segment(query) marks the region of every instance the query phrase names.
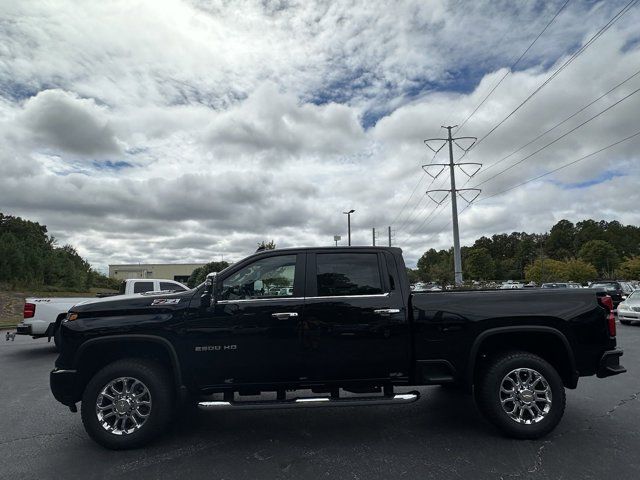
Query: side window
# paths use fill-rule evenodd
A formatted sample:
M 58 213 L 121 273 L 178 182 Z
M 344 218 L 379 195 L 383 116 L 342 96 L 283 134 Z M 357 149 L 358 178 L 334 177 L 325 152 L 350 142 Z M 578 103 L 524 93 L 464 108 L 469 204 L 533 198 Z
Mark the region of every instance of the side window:
M 223 280 L 221 287 L 220 300 L 248 299 L 287 296 L 293 296 L 293 289 L 295 273 L 296 255 L 285 255 L 261 259 L 245 267 Z
M 377 254 L 373 253 L 340 253 L 336 254 L 317 254 L 317 282 L 318 296 L 370 295 L 383 293 Z
M 135 282 L 134 284 L 134 288 L 133 292 L 136 293 L 142 293 L 149 292 L 154 290 L 154 283 L 152 282 Z
M 171 282 L 160 282 L 160 290 L 162 291 L 166 290 L 181 291 L 185 291 L 184 287 L 183 287 L 178 284 Z

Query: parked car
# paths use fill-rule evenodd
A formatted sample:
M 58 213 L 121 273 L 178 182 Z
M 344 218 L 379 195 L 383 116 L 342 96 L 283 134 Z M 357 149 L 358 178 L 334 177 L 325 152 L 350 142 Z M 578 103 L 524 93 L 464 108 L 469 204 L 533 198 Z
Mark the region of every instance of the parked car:
M 565 388 L 576 388 L 580 376 L 610 377 L 627 371 L 618 363 L 623 351 L 616 348 L 616 326 L 610 297 L 591 290 L 560 290 L 467 291 L 411 293 L 401 249 L 388 247 L 335 247 L 270 250 L 257 253 L 231 266 L 190 291 L 114 298 L 73 306 L 61 326 L 61 350 L 49 379 L 54 397 L 75 412 L 80 401 L 82 422 L 90 437 L 105 447 L 117 449 L 136 447 L 155 439 L 166 427 L 177 405 L 197 404 L 203 409 L 287 408 L 309 406 L 349 406 L 409 403 L 419 399 L 419 391 L 395 393 L 395 387 L 447 384 L 474 391 L 479 410 L 507 436 L 532 439 L 548 434 L 560 421 L 565 409 Z M 294 288 L 290 296 L 264 295 L 263 279 L 289 280 Z M 275 391 L 277 399 L 254 401 L 241 397 Z M 311 389 L 311 397 L 292 392 Z M 358 395 L 344 397 L 344 390 Z
M 590 288 L 597 289 L 604 289 L 612 298 L 615 310 L 618 307 L 619 303 L 626 299 L 626 295 L 620 282 L 616 281 L 598 280 L 600 281 L 593 282 L 590 286 Z
M 550 282 L 546 283 L 542 283 L 541 288 L 550 288 L 557 289 L 561 288 L 564 289 L 569 288 L 569 284 L 568 283 L 558 282 Z
M 72 306 L 91 300 L 96 300 L 92 297 L 48 297 L 44 298 L 26 298 L 23 310 L 23 321 L 16 328 L 16 335 L 28 335 L 35 339 L 46 337 L 50 340 L 52 336 L 57 347 L 59 343 L 59 338 L 57 334 L 60 323 Z M 162 279 L 129 279 L 122 282 L 119 291 L 116 295 L 129 295 L 145 293 L 151 291 L 185 291 L 189 288 L 179 282 Z M 101 294 L 98 298 L 104 298 Z
M 627 297 L 625 301 L 621 302 L 618 306 L 617 312 L 620 323 L 628 325 L 635 321 L 640 321 L 640 290 L 636 290 Z

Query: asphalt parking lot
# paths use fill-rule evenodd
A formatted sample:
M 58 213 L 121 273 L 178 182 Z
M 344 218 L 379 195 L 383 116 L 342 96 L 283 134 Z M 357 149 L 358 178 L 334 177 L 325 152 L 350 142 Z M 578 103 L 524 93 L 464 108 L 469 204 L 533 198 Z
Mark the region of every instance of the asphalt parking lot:
M 504 438 L 479 415 L 470 396 L 446 391 L 439 387 L 422 388 L 422 400 L 407 406 L 374 406 L 357 408 L 263 411 L 203 412 L 187 417 L 174 425 L 169 433 L 145 449 L 117 452 L 105 450 L 89 440 L 82 427 L 79 414 L 74 414 L 53 399 L 48 386 L 48 375 L 56 356 L 52 346 L 45 341 L 20 338 L 0 344 L 0 465 L 0 478 L 12 479 L 29 478 L 171 478 L 266 479 L 283 478 L 381 479 L 398 478 L 445 479 L 563 479 L 640 478 L 640 348 L 640 326 L 618 325 L 618 343 L 626 351 L 622 361 L 629 373 L 608 379 L 582 378 L 578 390 L 568 391 L 567 408 L 563 421 L 551 435 L 539 441 L 517 441 Z

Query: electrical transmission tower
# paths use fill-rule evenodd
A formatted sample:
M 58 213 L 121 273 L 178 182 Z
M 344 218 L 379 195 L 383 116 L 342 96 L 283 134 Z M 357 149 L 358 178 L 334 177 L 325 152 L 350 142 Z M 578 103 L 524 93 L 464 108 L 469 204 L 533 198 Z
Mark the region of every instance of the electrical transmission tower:
M 472 162 L 454 163 L 453 146 L 454 144 L 466 154 L 473 146 L 478 139 L 474 137 L 452 137 L 452 129 L 458 126 L 441 126 L 448 130 L 448 137 L 428 139 L 424 141 L 425 145 L 436 154 L 447 144 L 449 148 L 449 163 L 422 165 L 423 170 L 435 180 L 449 166 L 451 189 L 441 189 L 427 190 L 426 194 L 431 200 L 440 205 L 444 202 L 450 193 L 451 197 L 454 251 L 454 281 L 457 286 L 463 283 L 459 234 L 457 200 L 458 195 L 469 204 L 477 198 L 482 190 L 475 188 L 467 188 L 457 189 L 455 179 L 455 166 L 470 178 L 477 174 L 483 164 Z M 429 145 L 429 142 L 443 142 L 436 150 Z M 429 171 L 429 167 L 441 167 L 435 175 Z M 466 141 L 470 141 L 467 147 L 463 146 Z M 463 145 L 457 143 L 462 141 Z

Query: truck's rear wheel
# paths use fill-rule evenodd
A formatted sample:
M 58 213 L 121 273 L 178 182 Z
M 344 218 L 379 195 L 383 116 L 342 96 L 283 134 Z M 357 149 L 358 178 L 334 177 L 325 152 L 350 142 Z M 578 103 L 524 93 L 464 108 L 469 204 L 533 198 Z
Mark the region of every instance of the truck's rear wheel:
M 514 352 L 499 357 L 489 364 L 476 385 L 476 400 L 480 409 L 489 420 L 508 436 L 526 439 L 535 439 L 545 435 L 555 428 L 563 416 L 566 400 L 564 386 L 560 376 L 553 366 L 539 356 L 524 352 Z
M 165 368 L 154 362 L 138 359 L 124 359 L 108 365 L 94 375 L 86 387 L 82 398 L 81 415 L 85 429 L 92 439 L 106 448 L 115 449 L 123 449 L 139 447 L 149 442 L 162 433 L 170 420 L 173 408 L 173 396 L 172 384 Z

